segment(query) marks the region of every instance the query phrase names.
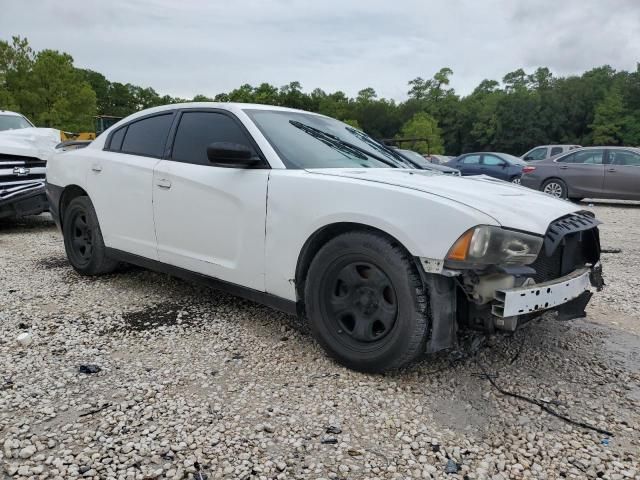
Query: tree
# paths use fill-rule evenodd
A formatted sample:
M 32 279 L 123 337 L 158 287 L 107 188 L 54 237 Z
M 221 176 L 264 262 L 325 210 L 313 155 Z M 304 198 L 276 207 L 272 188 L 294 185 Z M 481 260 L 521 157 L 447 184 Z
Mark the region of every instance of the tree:
M 444 153 L 444 146 L 442 141 L 440 129 L 438 128 L 437 121 L 432 117 L 425 113 L 418 113 L 401 128 L 401 138 L 405 138 L 420 139 L 413 143 L 412 148 L 420 153 L 431 154 L 440 154 Z
M 623 141 L 623 137 L 625 126 L 625 112 L 622 94 L 614 87 L 598 105 L 595 110 L 594 123 L 590 126 L 593 130 L 593 143 L 600 145 L 621 145 Z
M 39 125 L 73 131 L 92 130 L 94 125 L 94 117 L 96 113 L 96 95 L 89 84 L 84 80 L 82 74 L 73 67 L 73 60 L 70 55 L 51 50 L 41 50 L 37 55 L 21 98 L 21 111 L 31 118 Z

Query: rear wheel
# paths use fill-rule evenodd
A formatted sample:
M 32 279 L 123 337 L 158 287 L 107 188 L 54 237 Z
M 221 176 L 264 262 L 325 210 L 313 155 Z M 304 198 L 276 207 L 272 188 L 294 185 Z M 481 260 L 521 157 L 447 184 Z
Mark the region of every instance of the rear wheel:
M 340 235 L 328 242 L 318 253 L 312 262 L 308 274 L 305 289 L 305 303 L 308 321 L 317 340 L 330 355 L 349 368 L 369 372 L 377 372 L 400 367 L 418 359 L 425 350 L 428 327 L 425 291 L 413 261 L 403 248 L 384 236 L 366 232 L 351 232 Z
M 63 226 L 63 233 L 65 249 L 70 263 L 76 271 L 83 275 L 99 275 L 112 272 L 118 266 L 118 262 L 107 257 L 106 250 L 96 213 L 90 200 L 87 196 L 81 196 L 72 200 L 64 211 Z
M 521 184 L 521 177 L 519 176 L 515 176 L 510 179 L 510 181 L 511 183 L 519 185 Z
M 568 195 L 568 191 L 567 186 L 565 182 L 559 179 L 551 179 L 546 181 L 543 185 L 541 189 L 543 192 L 555 197 L 558 198 L 566 199 Z

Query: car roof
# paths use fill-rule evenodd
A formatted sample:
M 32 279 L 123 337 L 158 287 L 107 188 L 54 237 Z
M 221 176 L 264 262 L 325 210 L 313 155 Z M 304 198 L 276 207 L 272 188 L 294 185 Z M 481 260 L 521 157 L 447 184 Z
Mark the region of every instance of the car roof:
M 205 108 L 209 109 L 213 108 L 225 110 L 237 113 L 243 110 L 265 110 L 289 112 L 294 112 L 323 116 L 317 113 L 284 107 L 270 105 L 245 103 L 227 102 L 187 102 L 183 103 L 170 104 L 149 108 L 132 114 L 125 119 L 128 121 L 135 118 L 170 110 L 190 108 L 190 109 Z

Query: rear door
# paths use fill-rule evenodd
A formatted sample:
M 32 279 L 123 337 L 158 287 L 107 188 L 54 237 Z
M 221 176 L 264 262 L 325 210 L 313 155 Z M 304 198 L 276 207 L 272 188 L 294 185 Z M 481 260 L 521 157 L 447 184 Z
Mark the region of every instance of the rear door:
M 488 175 L 492 177 L 497 178 L 504 180 L 509 180 L 509 174 L 508 165 L 506 161 L 494 155 L 489 154 L 485 154 L 482 156 L 481 169 L 481 173 Z
M 215 141 L 246 145 L 259 155 L 258 148 L 239 120 L 225 110 L 185 110 L 180 113 L 170 152 L 155 168 L 153 186 L 153 205 L 159 258 L 162 262 L 264 292 L 264 254 L 267 187 L 270 170 L 266 164 L 261 168 L 252 169 L 219 167 L 211 164 L 207 157 L 207 146 Z
M 605 153 L 604 149 L 588 149 L 575 152 L 560 158 L 557 163 L 559 176 L 564 180 L 568 187 L 570 197 L 597 197 L 602 195 L 604 180 L 604 159 Z
M 608 161 L 605 168 L 604 191 L 604 195 L 610 198 L 614 198 L 636 200 L 640 200 L 640 153 L 631 150 L 611 149 L 608 152 Z
M 457 167 L 463 176 L 473 175 L 477 175 L 481 174 L 481 154 L 472 154 L 463 157 L 457 161 L 456 169 Z
M 106 246 L 151 259 L 157 259 L 157 254 L 152 201 L 153 170 L 163 156 L 169 131 L 174 117 L 174 111 L 167 111 L 138 119 L 122 127 L 110 134 L 103 150 L 86 149 L 90 168 L 87 179 L 87 189 L 97 214 Z

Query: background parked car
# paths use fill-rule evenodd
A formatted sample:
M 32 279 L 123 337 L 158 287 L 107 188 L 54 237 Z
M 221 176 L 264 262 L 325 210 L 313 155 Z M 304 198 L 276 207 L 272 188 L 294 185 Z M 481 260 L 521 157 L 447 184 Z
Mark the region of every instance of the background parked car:
M 431 163 L 436 164 L 445 164 L 452 160 L 455 157 L 443 155 L 426 155 L 423 157 Z
M 405 149 L 400 149 L 393 147 L 392 148 L 396 151 L 408 159 L 413 163 L 417 165 L 422 169 L 438 171 L 442 173 L 460 176 L 461 172 L 459 170 L 447 166 L 429 162 L 427 159 L 420 154 L 414 151 Z
M 579 145 L 544 145 L 535 147 L 527 152 L 520 157 L 526 161 L 533 161 L 542 160 L 556 156 L 567 152 L 574 149 L 582 147 Z
M 523 160 L 508 154 L 491 152 L 480 152 L 464 154 L 452 160 L 445 165 L 460 170 L 463 176 L 478 175 L 485 175 L 519 184 L 523 167 L 527 164 Z
M 574 150 L 564 155 L 546 160 L 529 163 L 523 170 L 522 185 L 539 190 L 559 198 L 566 198 L 577 201 L 583 198 L 599 198 L 640 200 L 640 148 L 612 147 L 588 147 Z

